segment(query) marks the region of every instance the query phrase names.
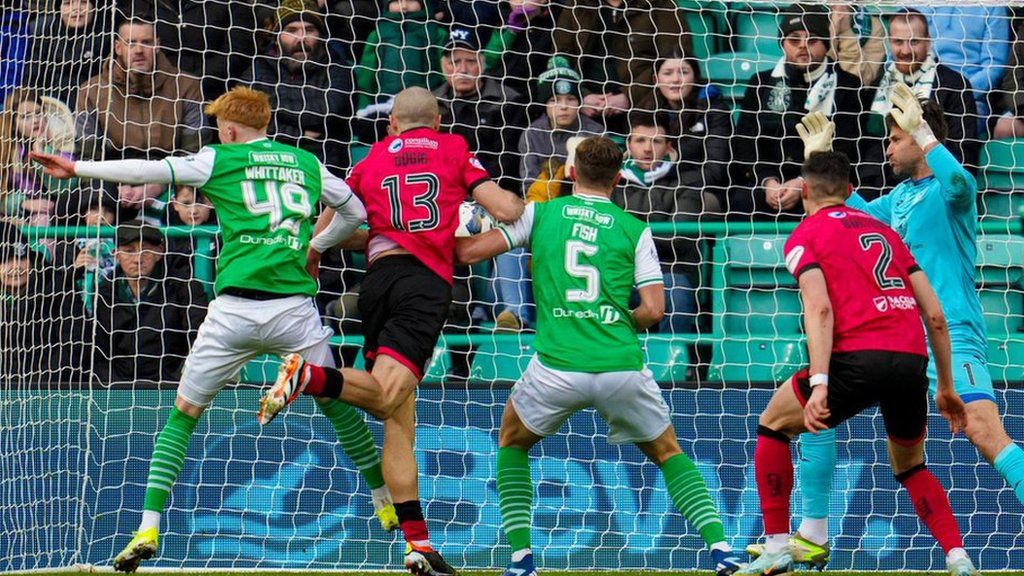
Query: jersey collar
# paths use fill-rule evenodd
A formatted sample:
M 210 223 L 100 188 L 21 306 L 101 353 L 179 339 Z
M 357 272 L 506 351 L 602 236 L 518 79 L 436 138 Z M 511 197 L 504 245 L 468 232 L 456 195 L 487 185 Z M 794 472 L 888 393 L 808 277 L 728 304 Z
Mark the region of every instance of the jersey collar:
M 582 199 L 590 201 L 605 202 L 611 203 L 611 199 L 603 196 L 587 194 L 577 192 L 573 192 L 573 195 Z

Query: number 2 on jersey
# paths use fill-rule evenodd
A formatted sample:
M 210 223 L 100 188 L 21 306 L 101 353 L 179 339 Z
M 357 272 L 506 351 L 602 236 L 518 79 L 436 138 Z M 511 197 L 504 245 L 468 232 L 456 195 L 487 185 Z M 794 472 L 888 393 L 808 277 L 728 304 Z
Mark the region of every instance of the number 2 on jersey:
M 889 243 L 883 235 L 878 233 L 867 233 L 859 236 L 859 241 L 860 245 L 864 251 L 868 251 L 871 246 L 875 244 L 880 245 L 881 250 L 873 270 L 873 274 L 877 284 L 882 290 L 901 289 L 905 286 L 903 280 L 898 277 L 893 277 L 885 276 L 893 257 L 892 249 Z
M 381 185 L 387 192 L 391 209 L 391 225 L 396 230 L 404 230 L 410 232 L 428 231 L 438 227 L 440 223 L 440 211 L 437 203 L 437 199 L 440 189 L 440 181 L 434 173 L 416 173 L 404 175 L 404 182 L 400 182 L 398 175 L 388 176 L 382 180 Z M 406 220 L 409 216 L 404 213 L 401 195 L 404 187 L 422 186 L 426 188 L 412 195 L 412 202 L 413 206 L 424 208 L 427 213 L 426 217 Z
M 586 264 L 582 264 L 579 260 L 581 255 L 591 258 L 597 254 L 598 246 L 589 244 L 576 240 L 570 240 L 566 242 L 565 259 L 565 272 L 573 277 L 585 279 L 585 289 L 570 289 L 566 291 L 566 301 L 571 302 L 595 302 L 599 297 L 600 274 L 596 267 Z
M 268 214 L 270 218 L 270 228 L 272 232 L 282 228 L 297 236 L 300 231 L 300 223 L 312 216 L 312 206 L 310 202 L 308 192 L 300 185 L 288 182 L 282 183 L 270 180 L 258 181 L 265 194 L 265 199 L 260 200 L 257 195 L 257 182 L 248 180 L 241 183 L 245 206 L 250 213 L 255 215 Z

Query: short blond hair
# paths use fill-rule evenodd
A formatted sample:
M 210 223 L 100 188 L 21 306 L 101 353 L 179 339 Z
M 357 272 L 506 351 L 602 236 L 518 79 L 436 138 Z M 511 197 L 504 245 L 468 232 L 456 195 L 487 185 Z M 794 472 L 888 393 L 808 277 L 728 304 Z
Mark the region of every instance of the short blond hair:
M 206 106 L 205 111 L 207 115 L 236 123 L 259 130 L 264 130 L 268 127 L 271 117 L 271 110 L 269 98 L 264 92 L 241 86 L 237 86 L 221 96 Z
M 411 87 L 403 90 L 396 95 L 392 108 L 391 113 L 401 130 L 406 130 L 417 127 L 433 127 L 435 121 L 439 114 L 439 107 L 436 97 L 427 89 L 420 87 Z

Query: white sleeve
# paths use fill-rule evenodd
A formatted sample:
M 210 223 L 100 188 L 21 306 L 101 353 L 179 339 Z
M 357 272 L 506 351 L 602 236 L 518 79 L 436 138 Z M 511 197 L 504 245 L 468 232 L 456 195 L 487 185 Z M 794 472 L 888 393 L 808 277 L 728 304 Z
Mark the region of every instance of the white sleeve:
M 197 153 L 193 155 L 173 157 L 168 157 L 164 159 L 172 172 L 172 185 L 185 185 L 200 187 L 208 182 L 213 172 L 216 153 L 212 147 L 204 147 Z
M 321 180 L 322 185 L 321 202 L 326 205 L 334 208 L 339 209 L 354 196 L 350 188 L 343 180 L 332 173 L 322 164 L 320 164 Z
M 518 247 L 524 247 L 529 245 L 532 231 L 535 211 L 534 210 L 535 203 L 531 202 L 526 204 L 525 208 L 519 219 L 510 224 L 502 224 L 498 228 L 502 233 L 510 249 Z
M 335 207 L 336 212 L 329 225 L 311 240 L 310 245 L 317 252 L 322 253 L 348 238 L 365 220 L 367 215 L 363 203 L 355 196 L 350 194 L 348 200 Z
M 664 282 L 660 264 L 650 228 L 645 228 L 639 240 L 635 249 L 635 261 L 634 282 L 637 287 L 641 287 L 649 284 L 660 283 Z

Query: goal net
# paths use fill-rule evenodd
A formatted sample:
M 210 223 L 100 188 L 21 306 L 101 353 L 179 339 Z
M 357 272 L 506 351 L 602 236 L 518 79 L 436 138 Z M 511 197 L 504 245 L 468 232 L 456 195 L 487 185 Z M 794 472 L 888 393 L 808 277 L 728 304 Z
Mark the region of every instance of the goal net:
M 836 123 L 835 147 L 853 160 L 853 181 L 863 199 L 883 198 L 904 177 L 887 158 L 888 90 L 901 81 L 945 112 L 946 146 L 977 182 L 976 284 L 988 339 L 987 363 L 1009 436 L 1024 441 L 1024 245 L 1020 215 L 1024 198 L 1024 86 L 1019 7 L 987 2 L 931 2 L 917 9 L 887 1 L 791 5 L 781 2 L 475 0 L 208 0 L 24 0 L 5 3 L 0 28 L 0 572 L 108 565 L 139 524 L 155 438 L 174 406 L 178 376 L 214 293 L 221 217 L 199 189 L 50 179 L 27 156 L 34 150 L 80 160 L 151 159 L 187 154 L 218 139 L 201 106 L 234 85 L 250 85 L 271 95 L 271 138 L 310 151 L 341 177 L 387 132 L 393 96 L 407 86 L 426 86 L 438 95 L 443 130 L 461 134 L 497 183 L 537 203 L 572 192 L 565 170 L 568 137 L 604 133 L 627 153 L 612 200 L 652 226 L 666 285 L 666 320 L 640 336 L 646 363 L 663 389 L 677 435 L 711 489 L 732 545 L 739 549 L 763 537 L 753 467 L 757 419 L 776 386 L 808 361 L 796 284 L 783 263 L 782 246 L 802 215 L 798 177 L 804 149 L 794 127 L 804 114 L 820 110 Z M 402 537 L 381 531 L 360 469 L 342 452 L 330 422 L 305 398 L 267 427 L 255 421 L 261 391 L 276 377 L 277 357 L 257 357 L 217 397 L 196 428 L 161 522 L 161 546 L 153 567 L 196 569 L 389 569 L 401 562 Z M 534 320 L 529 251 L 514 251 L 487 263 L 457 268 L 450 317 L 417 394 L 419 489 L 432 540 L 454 567 L 491 568 L 508 562 L 495 484 L 498 429 L 510 389 L 533 355 Z M 542 569 L 704 569 L 710 561 L 697 532 L 673 508 L 660 473 L 634 446 L 611 447 L 604 420 L 588 409 L 533 449 L 533 551 Z M 874 408 L 842 425 L 830 508 L 831 570 L 943 570 L 945 561 L 887 467 L 883 423 Z M 933 407 L 926 449 L 929 467 L 947 488 L 970 554 L 982 570 L 1024 570 L 1022 504 L 964 436 L 953 438 Z M 316 303 L 340 364 L 364 367 L 358 295 L 367 264 L 363 252 L 325 253 Z M 159 242 L 147 244 L 141 221 L 159 231 Z M 368 417 L 376 443 L 384 441 L 381 424 Z M 792 515 L 801 515 L 798 478 Z

